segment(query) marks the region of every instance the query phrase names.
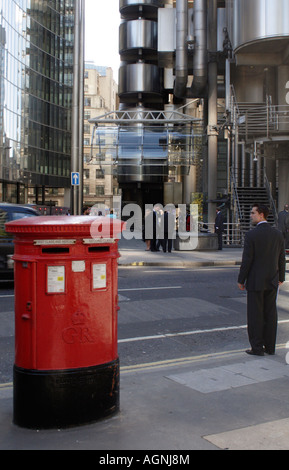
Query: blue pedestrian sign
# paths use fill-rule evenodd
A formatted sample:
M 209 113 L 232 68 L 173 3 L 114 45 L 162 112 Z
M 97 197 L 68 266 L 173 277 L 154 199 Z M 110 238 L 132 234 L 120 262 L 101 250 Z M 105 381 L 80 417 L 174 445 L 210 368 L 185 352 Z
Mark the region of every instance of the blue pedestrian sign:
M 78 172 L 72 172 L 71 175 L 71 185 L 74 186 L 79 186 L 80 184 L 80 173 Z

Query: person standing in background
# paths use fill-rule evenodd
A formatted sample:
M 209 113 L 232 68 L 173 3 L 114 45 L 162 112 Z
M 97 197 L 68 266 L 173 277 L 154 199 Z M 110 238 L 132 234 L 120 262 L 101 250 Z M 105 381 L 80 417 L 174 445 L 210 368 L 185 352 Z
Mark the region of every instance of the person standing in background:
M 284 238 L 285 248 L 285 249 L 289 249 L 289 205 L 285 203 L 284 208 L 284 210 L 279 213 L 278 218 L 278 228 L 282 233 Z
M 224 226 L 224 221 L 223 216 L 219 207 L 218 209 L 217 207 L 216 211 L 215 228 L 215 232 L 218 236 L 218 250 L 222 250 L 223 240 L 222 241 L 223 236 Z

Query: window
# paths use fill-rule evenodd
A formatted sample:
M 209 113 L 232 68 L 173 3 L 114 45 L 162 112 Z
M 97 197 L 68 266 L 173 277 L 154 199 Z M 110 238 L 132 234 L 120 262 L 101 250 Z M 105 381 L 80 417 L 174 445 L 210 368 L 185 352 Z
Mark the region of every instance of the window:
M 103 179 L 104 177 L 104 171 L 101 169 L 96 169 L 96 173 L 95 175 L 96 179 Z
M 96 186 L 96 195 L 97 197 L 104 196 L 105 192 L 104 190 L 105 190 L 104 186 Z
M 90 125 L 88 124 L 84 124 L 84 134 L 90 134 Z
M 83 194 L 85 195 L 89 195 L 89 185 L 84 185 L 83 190 Z
M 0 210 L 0 237 L 7 237 L 7 233 L 5 231 L 5 224 L 7 221 L 7 212 L 3 210 Z

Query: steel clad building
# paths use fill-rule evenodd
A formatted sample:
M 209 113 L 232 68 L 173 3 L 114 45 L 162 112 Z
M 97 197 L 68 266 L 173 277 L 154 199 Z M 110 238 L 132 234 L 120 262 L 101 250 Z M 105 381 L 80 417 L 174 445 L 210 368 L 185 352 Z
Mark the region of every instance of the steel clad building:
M 113 133 L 113 149 L 110 153 L 112 171 L 116 172 L 124 200 L 142 203 L 191 203 L 201 194 L 205 221 L 214 222 L 216 205 L 222 205 L 229 222 L 242 225 L 244 232 L 247 228 L 248 209 L 254 200 L 262 200 L 271 205 L 274 224 L 278 212 L 289 199 L 289 0 L 120 0 L 119 5 L 121 18 L 119 46 L 121 61 L 119 76 L 120 107 L 118 112 L 92 120 L 95 124 L 92 150 L 96 158 L 106 153 L 109 138 Z

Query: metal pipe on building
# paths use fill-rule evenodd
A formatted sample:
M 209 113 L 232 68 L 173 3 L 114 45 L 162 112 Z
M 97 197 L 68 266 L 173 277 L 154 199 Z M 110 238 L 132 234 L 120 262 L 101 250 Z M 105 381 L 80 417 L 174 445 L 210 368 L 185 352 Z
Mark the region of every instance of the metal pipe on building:
M 217 0 L 210 0 L 209 4 L 208 19 L 208 49 L 210 56 L 208 71 L 208 223 L 214 223 L 216 214 L 216 206 L 217 192 L 217 165 L 218 143 L 218 133 L 217 126 L 218 122 L 217 107 L 217 43 Z
M 188 29 L 188 4 L 187 0 L 176 0 L 176 26 L 177 30 L 176 39 L 176 53 L 175 76 L 174 93 L 175 97 L 184 99 L 186 96 L 186 90 L 188 78 L 188 49 L 187 45 Z
M 193 71 L 194 77 L 190 92 L 190 96 L 196 97 L 200 97 L 202 95 L 207 84 L 207 0 L 194 0 L 194 16 L 193 20 L 194 24 L 194 31 L 195 39 L 194 54 Z
M 85 0 L 75 0 L 74 42 L 74 55 L 73 78 L 73 91 L 72 114 L 72 143 L 71 166 L 71 172 L 75 172 L 79 173 L 80 186 L 72 186 L 71 195 L 71 211 L 72 215 L 80 215 L 82 210 L 82 194 L 83 164 L 83 150 L 82 139 L 83 131 L 80 130 L 83 128 L 83 97 L 84 87 L 83 83 L 84 75 L 84 34 Z
M 80 29 L 80 63 L 79 72 L 80 76 L 79 83 L 79 161 L 80 183 L 79 189 L 78 208 L 78 214 L 82 214 L 83 204 L 83 166 L 84 162 L 83 157 L 83 148 L 84 126 L 84 83 L 85 61 L 85 0 L 82 0 L 81 12 Z

